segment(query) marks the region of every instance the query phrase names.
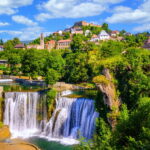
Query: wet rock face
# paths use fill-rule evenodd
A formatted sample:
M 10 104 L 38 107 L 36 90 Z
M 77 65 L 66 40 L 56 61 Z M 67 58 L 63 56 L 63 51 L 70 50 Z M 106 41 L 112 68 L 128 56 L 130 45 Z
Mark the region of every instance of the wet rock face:
M 2 126 L 4 127 L 0 128 L 0 141 L 3 141 L 10 138 L 11 136 L 11 134 L 8 126 Z

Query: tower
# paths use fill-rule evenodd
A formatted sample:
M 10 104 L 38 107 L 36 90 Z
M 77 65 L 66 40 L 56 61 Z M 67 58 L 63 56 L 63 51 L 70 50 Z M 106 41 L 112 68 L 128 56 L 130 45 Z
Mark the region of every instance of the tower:
M 44 34 L 42 32 L 40 38 L 40 43 L 41 49 L 44 49 Z

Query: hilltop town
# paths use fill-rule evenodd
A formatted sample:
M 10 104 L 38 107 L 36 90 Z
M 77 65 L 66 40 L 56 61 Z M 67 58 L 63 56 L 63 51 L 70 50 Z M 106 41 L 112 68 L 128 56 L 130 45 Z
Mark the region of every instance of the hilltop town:
M 139 42 L 144 42 L 139 46 L 145 48 L 150 49 L 150 38 L 149 34 L 144 33 L 144 35 L 145 37 L 140 36 L 143 34 L 139 34 L 134 35 L 129 32 L 127 32 L 124 30 L 120 31 L 116 30 L 113 30 L 109 29 L 108 24 L 104 23 L 103 25 L 98 25 L 93 23 L 89 23 L 84 21 L 79 21 L 81 22 L 77 22 L 71 27 L 63 30 L 59 30 L 53 33 L 46 37 L 45 38 L 43 33 L 41 33 L 40 37 L 34 40 L 28 44 L 23 44 L 25 43 L 20 42 L 15 45 L 14 46 L 15 49 L 30 49 L 32 48 L 42 50 L 42 49 L 46 49 L 49 51 L 51 51 L 53 49 L 69 49 L 71 48 L 71 44 L 75 36 L 82 37 L 80 38 L 84 39 L 84 42 L 97 44 L 97 45 L 103 42 L 103 41 L 107 41 L 111 40 L 116 41 L 124 41 L 129 40 L 131 39 L 136 41 L 133 41 L 138 43 L 140 39 L 141 41 Z M 1 44 L 0 45 L 0 51 L 3 51 L 5 48 L 5 46 Z

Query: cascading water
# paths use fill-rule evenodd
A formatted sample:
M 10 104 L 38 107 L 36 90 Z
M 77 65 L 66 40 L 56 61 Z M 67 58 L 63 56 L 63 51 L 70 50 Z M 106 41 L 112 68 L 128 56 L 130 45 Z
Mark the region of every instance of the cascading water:
M 47 122 L 46 106 L 46 102 L 43 103 L 45 96 L 42 100 L 39 93 L 35 92 L 9 92 L 5 94 L 5 105 L 4 124 L 9 125 L 13 136 L 16 137 L 27 137 L 32 136 L 36 133 L 36 135 L 43 136 L 49 139 L 62 139 L 66 138 L 73 139 L 77 139 L 82 136 L 89 140 L 92 136 L 94 131 L 95 125 L 95 121 L 99 114 L 95 110 L 94 105 L 94 101 L 90 99 L 82 98 L 68 98 L 65 96 L 71 94 L 71 91 L 65 91 L 58 95 L 56 99 L 56 108 L 50 120 Z M 37 120 L 40 115 L 40 121 Z
M 5 94 L 5 107 L 4 120 L 4 124 L 9 125 L 10 129 L 12 133 L 13 137 L 27 137 L 38 131 L 39 131 L 39 127 L 37 119 L 38 112 L 37 108 L 40 97 L 40 95 L 36 92 L 9 92 Z
M 44 134 L 48 137 L 61 138 L 65 137 L 69 137 L 75 139 L 79 138 L 79 136 L 82 136 L 88 138 L 86 139 L 90 139 L 92 137 L 95 126 L 95 120 L 98 116 L 98 114 L 99 113 L 95 112 L 94 103 L 94 101 L 89 99 L 83 98 L 72 98 L 62 97 L 57 101 L 55 113 L 54 112 L 52 117 L 48 123 L 47 124 L 43 134 Z

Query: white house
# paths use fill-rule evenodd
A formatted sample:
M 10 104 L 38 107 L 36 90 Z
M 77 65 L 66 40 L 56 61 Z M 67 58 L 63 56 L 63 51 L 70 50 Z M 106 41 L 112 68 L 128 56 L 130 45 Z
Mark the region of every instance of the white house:
M 85 32 L 85 36 L 87 36 L 91 34 L 92 34 L 90 30 L 86 30 Z
M 3 51 L 4 49 L 4 47 L 0 45 L 0 51 Z
M 100 40 L 106 40 L 110 39 L 110 35 L 104 30 L 102 30 L 99 34 L 98 36 Z
M 115 30 L 116 31 L 111 31 L 111 34 L 110 32 L 111 37 L 117 37 L 115 36 L 119 35 L 119 31 Z
M 98 42 L 100 40 L 98 36 L 94 34 L 91 39 L 90 41 L 93 42 Z

